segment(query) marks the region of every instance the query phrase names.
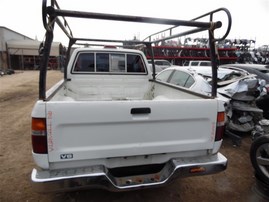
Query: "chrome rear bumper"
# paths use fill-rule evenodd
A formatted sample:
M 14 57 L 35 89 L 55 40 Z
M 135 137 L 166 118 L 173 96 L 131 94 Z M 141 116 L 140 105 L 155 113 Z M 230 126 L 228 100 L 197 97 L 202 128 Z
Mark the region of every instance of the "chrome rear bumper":
M 195 158 L 173 159 L 166 163 L 162 170 L 156 173 L 142 175 L 119 177 L 114 177 L 105 166 L 101 165 L 94 166 L 83 168 L 56 170 L 52 170 L 50 171 L 33 169 L 31 177 L 33 184 L 34 190 L 41 193 L 54 192 L 69 191 L 81 189 L 100 188 L 106 189 L 112 191 L 121 191 L 137 189 L 149 187 L 159 186 L 167 184 L 177 177 L 186 177 L 191 176 L 213 174 L 225 170 L 227 166 L 227 158 L 220 153 L 211 156 Z

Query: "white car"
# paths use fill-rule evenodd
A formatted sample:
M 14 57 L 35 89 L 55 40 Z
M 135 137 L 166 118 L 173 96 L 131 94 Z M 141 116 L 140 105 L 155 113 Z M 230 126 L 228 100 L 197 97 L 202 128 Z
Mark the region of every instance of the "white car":
M 156 66 L 158 66 L 162 68 L 163 69 L 173 66 L 168 60 L 154 60 L 155 67 Z M 152 64 L 152 61 L 150 60 L 147 61 L 149 62 L 147 63 Z
M 156 79 L 160 81 L 169 83 L 180 86 L 186 88 L 187 88 L 193 91 L 207 95 L 211 96 L 211 86 L 205 79 L 205 78 L 198 74 L 194 71 L 190 71 L 182 66 L 173 66 L 168 68 L 167 68 L 159 73 L 158 75 L 157 73 Z
M 188 66 L 173 66 L 166 69 L 157 74 L 156 79 L 160 81 L 165 82 L 183 87 L 196 92 L 209 96 L 211 96 L 212 88 L 211 83 L 210 85 L 211 79 L 211 75 L 210 71 L 211 67 L 205 66 L 200 66 L 196 68 Z M 225 90 L 229 89 L 230 85 L 241 78 L 246 76 L 244 72 L 236 72 L 229 70 L 219 68 L 218 75 L 218 83 L 219 89 L 218 87 L 217 97 L 225 103 L 229 103 L 230 98 L 222 95 L 228 94 Z M 219 87 L 223 85 L 223 89 Z
M 203 61 L 193 60 L 194 61 L 189 61 L 185 64 L 183 65 L 186 66 L 211 66 L 212 65 L 211 61 L 205 61 L 207 60 Z

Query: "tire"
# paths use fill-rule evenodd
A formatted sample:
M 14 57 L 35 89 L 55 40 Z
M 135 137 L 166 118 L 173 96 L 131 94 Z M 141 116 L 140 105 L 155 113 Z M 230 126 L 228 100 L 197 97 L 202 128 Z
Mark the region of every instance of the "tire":
M 269 184 L 269 135 L 264 135 L 257 138 L 257 139 L 253 141 L 250 150 L 250 157 L 252 165 L 258 178 L 267 184 Z

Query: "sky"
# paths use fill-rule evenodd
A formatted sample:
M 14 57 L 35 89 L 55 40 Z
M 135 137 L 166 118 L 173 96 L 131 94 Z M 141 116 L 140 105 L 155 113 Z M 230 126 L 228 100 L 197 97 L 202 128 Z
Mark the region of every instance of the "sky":
M 188 0 L 184 1 L 180 0 L 167 0 L 163 1 L 143 0 L 130 1 L 126 0 L 100 0 L 96 1 L 84 0 L 58 0 L 61 9 L 86 11 L 93 12 L 152 17 L 186 20 L 194 18 L 217 8 L 224 7 L 228 9 L 232 16 L 232 26 L 231 31 L 227 38 L 232 39 L 251 39 L 256 40 L 256 47 L 263 45 L 269 45 L 269 28 L 268 24 L 269 14 L 269 0 Z M 25 1 L 15 0 L 0 0 L 0 25 L 8 28 L 34 39 L 41 41 L 44 39 L 45 31 L 42 21 L 42 16 L 41 12 L 42 6 L 42 0 L 29 0 Z M 110 21 L 103 24 L 99 21 L 87 21 L 83 19 L 77 20 L 71 19 L 67 19 L 73 31 L 74 36 L 79 37 L 95 38 L 98 37 L 104 38 L 123 39 L 129 40 L 136 37 L 142 40 L 149 35 L 165 28 L 158 25 L 147 25 L 142 24 L 129 26 L 125 23 L 114 24 Z M 62 35 L 58 29 L 55 29 L 54 41 L 61 42 L 67 46 L 67 38 Z M 225 27 L 226 17 L 219 15 L 217 20 L 223 21 L 223 27 Z M 216 33 L 216 36 L 221 35 L 221 31 Z M 199 37 L 207 37 L 205 34 Z

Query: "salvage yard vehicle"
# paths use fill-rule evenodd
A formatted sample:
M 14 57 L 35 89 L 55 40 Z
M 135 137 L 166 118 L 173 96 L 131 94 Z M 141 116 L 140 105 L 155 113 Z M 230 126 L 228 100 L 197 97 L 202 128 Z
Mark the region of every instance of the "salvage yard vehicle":
M 40 69 L 39 98 L 32 111 L 32 134 L 33 158 L 37 167 L 33 169 L 31 177 L 35 190 L 41 192 L 51 192 L 68 191 L 86 188 L 102 188 L 114 191 L 121 191 L 166 185 L 176 178 L 183 177 L 212 174 L 225 170 L 227 165 L 227 159 L 219 152 L 222 142 L 225 124 L 225 115 L 223 103 L 216 98 L 216 78 L 213 77 L 211 97 L 156 80 L 155 75 L 154 58 L 152 58 L 153 72 L 149 66 L 144 53 L 138 50 L 124 48 L 125 40 L 80 38 L 74 38 L 65 17 L 99 19 L 98 24 L 105 20 L 144 23 L 151 23 L 169 25 L 190 27 L 189 33 L 196 33 L 204 30 L 209 34 L 213 75 L 216 75 L 216 63 L 215 42 L 224 39 L 229 33 L 231 26 L 231 16 L 228 10 L 224 8 L 217 9 L 190 21 L 133 16 L 61 10 L 57 2 L 52 0 L 51 5 L 47 7 L 47 1 L 43 0 L 43 23 L 46 30 L 46 39 L 44 44 Z M 66 58 L 68 62 L 64 69 L 64 78 L 46 92 L 46 73 L 54 29 L 57 25 L 63 30 L 70 40 Z M 226 32 L 222 38 L 214 39 L 214 30 L 222 27 L 221 22 L 213 20 L 214 14 L 220 12 L 226 14 L 228 21 Z M 75 49 L 70 57 L 70 52 L 73 45 L 80 42 L 98 43 L 99 47 L 83 47 Z M 128 41 L 128 48 L 133 43 L 143 44 L 151 50 L 153 45 L 156 41 Z M 100 42 L 120 44 L 119 47 L 105 46 L 100 48 Z M 184 36 L 187 32 L 182 32 L 158 41 Z M 201 20 L 208 16 L 212 19 L 209 23 Z
M 266 65 L 256 64 L 225 64 L 227 65 L 222 65 L 219 67 L 223 67 L 231 69 L 241 69 L 246 71 L 250 73 L 251 74 L 255 74 L 257 78 L 265 80 L 268 85 L 269 83 L 269 68 L 266 67 Z
M 165 60 L 161 60 L 157 59 L 159 60 L 154 60 L 155 68 L 156 69 L 158 68 L 160 71 L 172 66 L 173 66 L 169 61 Z M 148 62 L 152 67 L 152 61 L 150 60 L 148 60 Z
M 263 117 L 267 119 L 269 119 L 269 104 L 268 106 L 269 100 L 269 69 L 268 65 L 254 64 L 225 64 L 227 65 L 222 65 L 219 67 L 223 67 L 235 70 L 239 70 L 246 71 L 251 74 L 255 75 L 255 77 L 261 81 L 262 80 L 264 80 L 266 84 L 260 84 L 259 87 L 262 88 L 263 92 L 257 100 L 256 98 L 256 104 L 259 108 L 263 110 Z
M 268 199 L 269 199 L 269 134 L 267 134 L 259 137 L 252 142 L 250 150 L 250 158 L 252 165 L 253 166 L 256 179 L 256 187 L 257 187 L 260 194 L 261 194 Z
M 256 138 L 258 139 L 254 140 L 251 146 L 250 153 L 250 158 L 253 166 L 255 170 L 256 176 L 265 183 L 269 185 L 269 134 Z
M 194 60 L 192 60 L 187 62 L 183 65 L 186 66 L 210 66 L 208 67 L 212 66 L 211 61 L 201 60 L 203 61 Z
M 194 71 L 188 70 L 181 66 L 174 66 L 176 67 L 171 67 L 166 69 L 162 71 L 156 76 L 156 80 L 160 81 L 165 82 L 179 86 L 184 87 L 193 91 L 204 94 L 210 96 L 211 94 L 211 86 L 204 77 L 200 75 Z
M 16 72 L 12 69 L 0 69 L 0 76 L 9 75 L 13 74 Z
M 6 72 L 6 74 L 11 75 L 11 74 L 15 74 L 15 71 L 12 69 L 7 69 Z
M 230 136 L 236 145 L 240 145 L 241 141 L 241 137 L 235 133 L 245 133 L 250 132 L 253 139 L 258 136 L 262 134 L 266 133 L 267 121 L 262 119 L 267 118 L 268 104 L 266 104 L 268 101 L 268 94 L 265 82 L 266 81 L 258 79 L 256 75 L 239 68 L 227 68 L 224 66 L 220 66 L 218 69 L 217 76 L 218 80 L 217 84 L 218 86 L 217 90 L 219 98 L 225 102 L 225 105 L 227 117 L 226 129 L 225 133 Z M 204 77 L 209 83 L 211 82 L 212 74 L 209 67 L 203 66 L 196 67 L 198 66 L 184 67 L 183 68 L 200 75 Z M 201 84 L 198 89 L 203 90 Z
M 234 82 L 227 86 L 218 89 L 218 92 L 231 98 L 229 110 L 230 108 L 230 117 L 228 120 L 227 129 L 230 129 L 234 131 L 245 132 L 251 132 L 252 139 L 269 132 L 268 128 L 269 124 L 268 116 L 269 110 L 268 106 L 269 98 L 269 93 L 267 79 L 269 78 L 263 66 L 258 65 L 240 64 L 236 64 L 234 68 L 234 65 L 223 65 L 218 69 L 228 69 L 232 71 L 238 72 L 246 72 L 245 76 L 234 79 Z M 257 71 L 255 68 L 259 69 L 263 71 Z M 249 69 L 252 65 L 253 69 Z M 244 76 L 244 73 L 240 74 Z

